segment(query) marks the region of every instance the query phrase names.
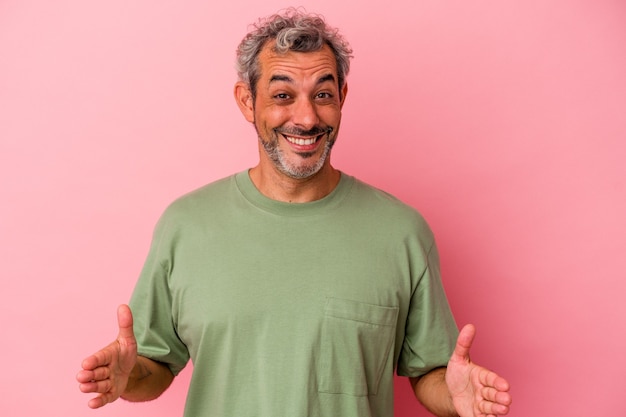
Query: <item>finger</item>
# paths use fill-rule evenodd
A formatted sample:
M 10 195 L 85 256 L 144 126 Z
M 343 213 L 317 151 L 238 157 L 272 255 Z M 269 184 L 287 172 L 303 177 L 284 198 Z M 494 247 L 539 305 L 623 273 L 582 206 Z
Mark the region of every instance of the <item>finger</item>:
M 491 387 L 486 387 L 481 390 L 481 394 L 484 399 L 494 403 L 505 405 L 507 406 L 511 404 L 511 395 L 507 392 L 503 392 Z
M 118 324 L 119 330 L 118 339 L 132 339 L 134 342 L 133 321 L 132 313 L 128 305 L 123 304 L 118 307 L 117 314 Z
M 80 383 L 86 383 L 90 382 L 95 379 L 94 376 L 94 372 L 92 371 L 83 370 L 78 372 L 76 376 L 76 380 Z
M 507 380 L 504 379 L 494 372 L 490 371 L 486 369 L 482 369 L 484 370 L 479 374 L 479 382 L 483 385 L 487 387 L 492 387 L 500 391 L 506 392 L 511 388 Z
M 112 390 L 112 384 L 111 380 L 107 379 L 105 380 L 97 381 L 93 381 L 85 383 L 81 383 L 79 386 L 80 391 L 84 393 L 93 393 L 93 392 L 102 394 L 107 393 Z
M 89 380 L 86 382 L 101 381 L 109 378 L 111 374 L 111 369 L 108 367 L 99 367 L 92 371 L 90 371 L 91 376 Z
M 82 364 L 82 368 L 86 370 L 93 370 L 99 367 L 106 366 L 111 363 L 112 359 L 111 345 L 110 345 L 103 349 L 83 360 Z
M 88 407 L 93 408 L 91 409 L 96 409 L 106 405 L 106 401 L 101 397 L 103 396 L 97 396 L 99 397 L 92 398 L 88 403 Z
M 479 410 L 484 414 L 488 416 L 492 415 L 497 416 L 504 415 L 508 414 L 509 410 L 508 406 L 502 404 L 494 403 L 487 401 L 482 401 L 479 406 Z
M 459 334 L 455 348 L 453 353 L 452 358 L 458 360 L 469 361 L 469 354 L 476 332 L 475 327 L 471 324 L 466 324 L 462 329 Z
M 99 367 L 93 370 L 85 370 L 79 371 L 76 377 L 77 381 L 81 383 L 85 383 L 103 380 L 109 378 L 111 374 L 111 371 L 109 367 Z
M 93 398 L 88 402 L 88 407 L 95 409 L 100 408 L 109 403 L 113 402 L 114 400 L 118 398 L 109 393 L 105 393 Z
M 512 400 L 511 395 L 507 392 L 498 391 L 498 390 L 492 387 L 486 387 L 480 390 L 480 394 L 477 395 L 477 403 L 481 412 L 486 415 L 492 415 L 496 416 L 508 414 Z

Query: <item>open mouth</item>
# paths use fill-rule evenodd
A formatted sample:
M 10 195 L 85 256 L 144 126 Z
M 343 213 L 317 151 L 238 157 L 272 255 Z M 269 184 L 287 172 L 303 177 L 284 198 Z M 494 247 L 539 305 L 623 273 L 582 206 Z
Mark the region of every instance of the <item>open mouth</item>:
M 303 146 L 309 146 L 314 144 L 319 140 L 321 139 L 324 134 L 319 135 L 314 137 L 305 138 L 289 136 L 283 134 L 283 137 L 289 142 L 296 145 Z
M 295 131 L 290 131 L 287 129 L 276 129 L 276 133 L 280 134 L 289 143 L 299 149 L 308 150 L 314 149 L 316 145 L 325 135 L 329 135 L 334 130 L 330 127 L 324 128 L 316 127 L 308 131 L 303 131 L 299 132 Z

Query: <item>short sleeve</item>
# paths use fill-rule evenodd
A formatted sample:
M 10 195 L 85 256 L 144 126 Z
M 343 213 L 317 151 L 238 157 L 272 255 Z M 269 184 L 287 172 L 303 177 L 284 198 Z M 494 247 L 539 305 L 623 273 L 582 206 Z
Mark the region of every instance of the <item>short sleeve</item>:
M 176 376 L 185 367 L 189 359 L 189 352 L 186 346 L 178 336 L 172 313 L 172 298 L 169 288 L 169 278 L 172 265 L 172 257 L 175 233 L 173 227 L 162 217 L 155 229 L 149 253 L 131 298 L 130 305 L 134 320 L 134 330 L 138 345 L 138 354 L 145 357 L 165 363 Z
M 427 255 L 428 260 L 427 265 L 420 278 L 412 295 L 405 330 L 405 337 L 402 344 L 397 366 L 397 374 L 401 376 L 418 377 L 438 367 L 446 366 L 455 346 L 458 330 L 449 305 L 441 280 L 440 273 L 439 258 L 436 245 L 433 243 Z

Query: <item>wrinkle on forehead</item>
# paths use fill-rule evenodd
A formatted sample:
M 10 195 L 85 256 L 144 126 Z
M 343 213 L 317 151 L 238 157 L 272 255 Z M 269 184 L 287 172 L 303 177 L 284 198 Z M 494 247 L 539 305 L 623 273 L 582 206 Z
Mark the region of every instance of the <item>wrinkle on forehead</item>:
M 274 73 L 288 72 L 301 73 L 307 75 L 311 75 L 322 72 L 325 74 L 332 74 L 336 82 L 337 74 L 337 69 L 335 57 L 329 46 L 325 45 L 318 51 L 307 52 L 289 51 L 285 53 L 280 53 L 276 52 L 271 44 L 267 44 L 261 52 L 259 59 L 261 70 L 261 79 L 265 78 L 266 80 L 274 75 Z

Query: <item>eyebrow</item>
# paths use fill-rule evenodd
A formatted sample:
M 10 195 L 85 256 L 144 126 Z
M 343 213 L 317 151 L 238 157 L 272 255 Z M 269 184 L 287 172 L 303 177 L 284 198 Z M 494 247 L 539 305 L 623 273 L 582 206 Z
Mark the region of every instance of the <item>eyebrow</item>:
M 271 77 L 269 81 L 270 84 L 274 82 L 282 82 L 293 83 L 293 79 L 290 76 L 277 74 Z M 335 82 L 335 77 L 333 74 L 329 73 L 329 74 L 324 75 L 319 78 L 316 83 L 318 85 L 323 83 L 329 81 Z
M 329 73 L 323 76 L 318 79 L 317 84 L 321 84 L 325 82 L 330 81 L 334 82 L 336 81 L 334 75 Z

